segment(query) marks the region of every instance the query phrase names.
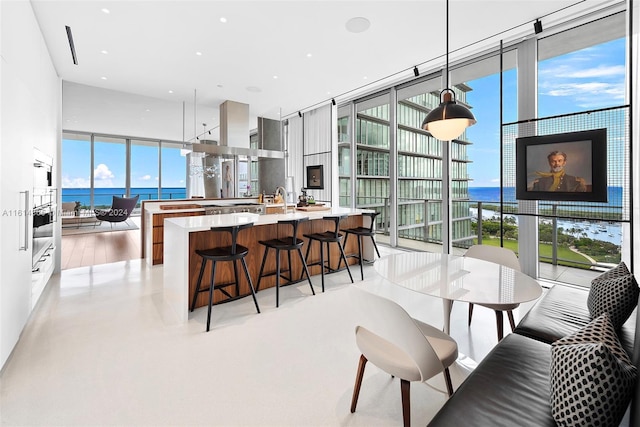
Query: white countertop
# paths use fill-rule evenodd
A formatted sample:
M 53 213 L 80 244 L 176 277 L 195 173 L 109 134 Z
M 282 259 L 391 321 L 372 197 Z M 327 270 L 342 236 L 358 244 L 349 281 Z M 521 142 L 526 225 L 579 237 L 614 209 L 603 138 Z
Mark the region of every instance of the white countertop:
M 179 200 L 173 201 L 169 200 L 155 201 L 150 201 L 145 203 L 145 212 L 152 214 L 160 214 L 203 211 L 207 207 L 214 205 L 234 205 L 240 203 L 257 203 L 257 198 L 248 198 L 244 199 L 201 199 Z M 202 207 L 196 208 L 174 209 L 161 209 L 160 206 L 165 205 L 181 205 L 179 204 L 190 205 L 199 205 Z
M 365 212 L 371 212 L 371 210 L 361 209 L 354 209 L 338 207 L 334 207 L 329 210 L 319 211 L 287 213 L 288 214 L 265 214 L 239 213 L 211 215 L 169 218 L 165 218 L 165 224 L 170 223 L 183 229 L 188 232 L 208 231 L 213 227 L 222 227 L 248 223 L 252 223 L 255 225 L 261 225 L 276 224 L 279 220 L 283 220 L 299 218 L 320 219 L 325 216 L 338 215 L 360 215 Z

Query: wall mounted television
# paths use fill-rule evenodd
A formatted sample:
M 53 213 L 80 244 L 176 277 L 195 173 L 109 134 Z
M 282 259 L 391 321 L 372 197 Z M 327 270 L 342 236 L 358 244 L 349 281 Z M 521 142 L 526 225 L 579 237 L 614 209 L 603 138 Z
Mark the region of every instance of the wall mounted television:
M 607 129 L 591 130 L 547 135 L 516 138 L 516 199 L 525 200 L 573 201 L 607 202 Z

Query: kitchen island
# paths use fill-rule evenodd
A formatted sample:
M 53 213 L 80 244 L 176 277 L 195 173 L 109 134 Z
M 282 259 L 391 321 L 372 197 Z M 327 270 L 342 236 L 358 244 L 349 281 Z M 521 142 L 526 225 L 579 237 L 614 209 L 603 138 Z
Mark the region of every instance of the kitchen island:
M 298 237 L 302 239 L 304 234 L 323 232 L 329 229 L 334 223 L 321 219 L 325 216 L 348 215 L 340 224 L 342 229 L 362 225 L 362 213 L 369 210 L 334 207 L 323 211 L 300 212 L 264 215 L 245 213 L 195 216 L 168 218 L 164 220 L 164 279 L 165 297 L 168 303 L 175 311 L 179 320 L 184 322 L 188 321 L 189 305 L 195 291 L 201 263 L 201 259 L 194 251 L 230 244 L 230 236 L 210 231 L 212 227 L 221 227 L 252 222 L 255 226 L 239 233 L 238 243 L 250 249 L 246 259 L 250 275 L 256 286 L 264 248 L 258 241 L 288 236 L 291 232 L 291 227 L 276 224 L 281 220 L 306 217 L 311 220 L 301 223 L 298 232 Z M 234 277 L 231 263 L 223 263 L 217 267 L 215 280 L 216 284 L 232 282 Z M 302 269 L 300 261 L 292 257 L 292 273 L 294 278 L 300 277 Z M 240 274 L 240 296 L 250 295 L 249 286 L 242 274 Z M 357 252 L 357 240 L 351 238 L 344 250 L 347 254 Z M 275 286 L 275 275 L 262 280 L 260 290 Z M 332 267 L 337 268 L 339 258 L 337 248 L 331 248 L 330 257 Z M 270 256 L 265 266 L 265 272 L 275 271 L 275 258 Z M 310 255 L 311 262 L 319 259 L 319 245 L 313 245 Z M 207 295 L 203 292 L 197 299 L 196 308 L 207 304 Z M 224 302 L 227 298 L 218 291 L 214 295 L 214 303 Z M 208 284 L 210 279 L 210 268 L 206 269 L 202 282 Z M 310 266 L 312 276 L 320 273 L 320 266 Z M 302 250 L 306 252 L 307 240 Z M 352 264 L 355 259 L 348 259 Z

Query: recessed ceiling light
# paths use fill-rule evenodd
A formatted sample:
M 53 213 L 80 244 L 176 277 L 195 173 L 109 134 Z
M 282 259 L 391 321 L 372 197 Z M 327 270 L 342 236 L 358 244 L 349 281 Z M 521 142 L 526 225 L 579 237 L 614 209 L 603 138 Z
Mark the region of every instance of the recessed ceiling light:
M 228 20 L 224 17 L 222 17 L 219 19 L 221 23 L 226 23 L 227 21 Z
M 200 52 L 196 52 L 197 57 L 198 56 L 202 56 L 202 53 Z
M 106 14 L 110 14 L 110 10 L 105 8 L 104 8 L 100 10 L 102 11 L 102 12 Z
M 218 84 L 217 86 L 218 88 L 222 88 L 224 86 L 222 84 Z
M 108 79 L 104 76 L 102 76 L 101 78 L 102 80 L 106 80 Z
M 170 90 L 167 92 L 171 94 L 174 92 L 171 90 Z
M 149 109 L 144 110 L 147 112 L 148 112 L 152 111 Z
M 330 95 L 331 93 L 332 92 L 328 91 L 327 94 Z
M 360 33 L 365 31 L 369 29 L 370 25 L 370 21 L 363 17 L 355 17 L 348 20 L 345 25 L 347 31 L 354 33 Z
M 367 76 L 364 76 L 363 79 L 366 80 L 367 80 Z
M 273 79 L 278 79 L 278 77 L 279 76 L 275 75 L 274 74 Z
M 307 53 L 306 55 L 308 58 L 312 57 L 312 54 L 311 53 Z
M 101 53 L 106 55 L 107 53 L 108 55 L 108 51 L 106 50 L 102 50 Z

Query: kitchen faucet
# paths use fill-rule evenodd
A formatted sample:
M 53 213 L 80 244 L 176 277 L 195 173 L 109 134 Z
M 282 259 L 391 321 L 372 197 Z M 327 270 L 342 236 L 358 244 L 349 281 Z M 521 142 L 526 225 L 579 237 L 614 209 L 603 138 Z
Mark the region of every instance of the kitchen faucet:
M 276 188 L 276 190 L 274 196 L 276 196 L 279 194 L 283 195 L 282 196 L 283 204 L 283 213 L 286 214 L 287 212 L 287 193 L 285 188 L 281 186 L 280 186 Z

